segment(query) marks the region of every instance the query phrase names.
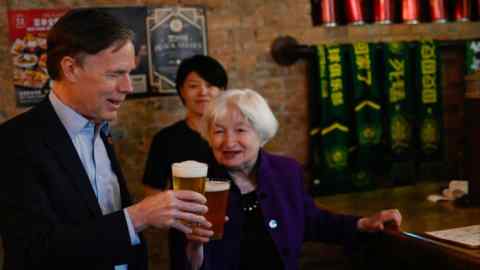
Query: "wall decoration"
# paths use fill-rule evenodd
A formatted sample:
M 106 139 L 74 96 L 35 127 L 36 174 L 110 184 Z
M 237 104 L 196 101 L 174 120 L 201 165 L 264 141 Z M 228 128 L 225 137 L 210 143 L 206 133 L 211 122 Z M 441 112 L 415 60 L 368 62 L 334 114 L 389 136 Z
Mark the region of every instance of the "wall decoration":
M 148 10 L 148 16 L 146 20 L 147 30 L 147 38 L 149 58 L 150 75 L 150 87 L 152 87 L 152 91 L 162 94 L 167 94 L 176 93 L 175 88 L 175 78 L 178 66 L 182 59 L 189 57 L 196 54 L 207 54 L 206 24 L 204 7 L 180 7 L 176 6 L 170 7 L 152 8 Z
M 10 52 L 13 64 L 13 80 L 17 102 L 17 106 L 24 107 L 33 105 L 41 101 L 48 93 L 50 89 L 50 82 L 46 66 L 47 33 L 51 26 L 67 11 L 64 9 L 57 10 L 52 9 L 48 10 L 12 10 L 8 12 L 9 29 L 11 45 Z

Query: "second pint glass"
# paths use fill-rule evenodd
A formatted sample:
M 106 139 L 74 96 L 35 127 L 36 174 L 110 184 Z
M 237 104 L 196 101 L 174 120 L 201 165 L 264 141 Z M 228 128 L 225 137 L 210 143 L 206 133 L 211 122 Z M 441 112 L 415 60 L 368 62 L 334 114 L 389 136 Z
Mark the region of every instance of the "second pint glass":
M 207 181 L 205 188 L 205 195 L 207 199 L 207 203 L 208 211 L 205 216 L 208 221 L 212 224 L 212 229 L 214 233 L 211 239 L 216 240 L 222 239 L 223 235 L 226 212 L 227 205 L 228 201 L 228 197 L 230 186 L 230 182 L 222 181 Z
M 208 169 L 208 165 L 206 164 L 195 161 L 185 161 L 178 163 L 172 163 L 173 190 L 191 190 L 202 194 L 204 193 L 205 185 Z

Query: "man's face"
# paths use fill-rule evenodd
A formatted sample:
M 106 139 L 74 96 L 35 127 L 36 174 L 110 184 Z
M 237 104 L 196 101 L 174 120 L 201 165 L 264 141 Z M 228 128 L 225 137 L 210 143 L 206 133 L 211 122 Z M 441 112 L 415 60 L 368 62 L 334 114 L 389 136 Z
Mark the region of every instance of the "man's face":
M 135 65 L 134 48 L 132 42 L 127 42 L 122 47 L 112 46 L 94 55 L 89 55 L 85 56 L 82 63 L 76 63 L 74 66 L 74 80 L 71 84 L 72 88 L 68 92 L 70 103 L 74 110 L 81 114 L 85 117 L 97 123 L 104 121 L 111 121 L 116 119 L 118 110 L 121 104 L 125 99 L 127 94 L 132 93 L 133 90 L 129 74 L 134 69 Z

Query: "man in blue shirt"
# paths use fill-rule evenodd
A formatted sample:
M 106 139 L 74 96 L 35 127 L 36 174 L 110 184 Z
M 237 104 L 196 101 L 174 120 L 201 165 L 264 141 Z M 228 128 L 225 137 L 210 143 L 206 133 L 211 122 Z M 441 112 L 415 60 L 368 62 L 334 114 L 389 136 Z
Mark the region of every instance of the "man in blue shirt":
M 49 74 L 53 81 L 53 86 L 48 98 L 30 111 L 20 115 L 0 126 L 1 146 L 2 151 L 0 169 L 3 175 L 0 185 L 0 232 L 4 240 L 5 256 L 5 270 L 14 269 L 90 269 L 131 270 L 147 268 L 147 256 L 145 244 L 140 232 L 146 228 L 175 228 L 186 233 L 192 232 L 184 221 L 210 226 L 202 215 L 207 211 L 204 195 L 189 191 L 166 191 L 132 204 L 125 182 L 114 153 L 109 136 L 108 122 L 117 118 L 117 113 L 127 94 L 133 91 L 129 75 L 135 66 L 133 32 L 109 15 L 96 9 L 84 9 L 69 12 L 54 25 L 48 35 L 47 66 Z

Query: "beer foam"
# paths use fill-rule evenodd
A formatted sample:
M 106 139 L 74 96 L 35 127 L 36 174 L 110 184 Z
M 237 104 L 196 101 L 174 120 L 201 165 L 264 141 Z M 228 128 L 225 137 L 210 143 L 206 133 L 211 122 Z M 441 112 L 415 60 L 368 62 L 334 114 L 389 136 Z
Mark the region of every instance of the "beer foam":
M 193 177 L 206 177 L 207 175 L 208 170 L 208 166 L 207 164 L 191 160 L 187 160 L 189 161 L 185 161 L 177 163 L 173 163 L 172 166 L 172 174 L 173 176 L 182 177 L 192 178 Z
M 206 181 L 205 184 L 205 192 L 217 192 L 227 190 L 229 190 L 230 186 L 230 183 L 225 181 Z

